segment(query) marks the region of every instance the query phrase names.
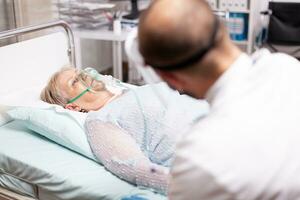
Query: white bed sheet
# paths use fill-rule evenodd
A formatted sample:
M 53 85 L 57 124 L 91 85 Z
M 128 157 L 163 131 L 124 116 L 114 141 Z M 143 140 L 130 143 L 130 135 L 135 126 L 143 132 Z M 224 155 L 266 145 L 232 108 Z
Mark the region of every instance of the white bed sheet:
M 38 190 L 37 192 L 40 200 L 57 200 L 61 199 L 68 200 L 102 200 L 100 199 L 118 200 L 124 197 L 138 194 L 150 200 L 165 200 L 167 197 L 156 194 L 149 190 L 138 188 L 114 176 L 103 167 L 97 163 L 41 137 L 29 130 L 25 129 L 23 125 L 18 122 L 14 121 L 0 127 L 0 170 L 8 174 L 10 174 L 36 186 Z

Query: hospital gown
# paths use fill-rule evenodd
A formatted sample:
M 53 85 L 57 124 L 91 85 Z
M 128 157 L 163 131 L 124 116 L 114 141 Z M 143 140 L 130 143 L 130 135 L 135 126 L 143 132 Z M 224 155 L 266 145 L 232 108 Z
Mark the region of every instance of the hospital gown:
M 102 164 L 110 171 L 119 177 L 137 185 L 152 188 L 157 191 L 162 193 L 166 193 L 169 167 L 172 163 L 176 142 L 185 131 L 187 131 L 192 124 L 208 113 L 208 104 L 191 98 L 169 89 L 165 84 L 161 83 L 153 86 L 152 87 L 159 87 L 167 102 L 166 106 L 163 105 L 153 90 L 149 85 L 139 87 L 125 91 L 122 95 L 97 111 L 89 112 L 85 125 L 87 136 L 93 152 Z

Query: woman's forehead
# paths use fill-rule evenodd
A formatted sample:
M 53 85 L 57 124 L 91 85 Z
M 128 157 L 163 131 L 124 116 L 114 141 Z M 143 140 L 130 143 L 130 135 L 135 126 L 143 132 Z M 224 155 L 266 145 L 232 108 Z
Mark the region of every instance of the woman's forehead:
M 59 85 L 66 86 L 69 80 L 74 77 L 76 73 L 76 69 L 70 69 L 63 71 L 59 74 L 58 79 Z

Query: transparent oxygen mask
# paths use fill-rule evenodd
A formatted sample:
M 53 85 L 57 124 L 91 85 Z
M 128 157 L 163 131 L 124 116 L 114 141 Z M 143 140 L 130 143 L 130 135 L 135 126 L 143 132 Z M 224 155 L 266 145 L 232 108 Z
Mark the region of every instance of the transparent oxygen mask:
M 86 89 L 80 93 L 80 94 L 68 101 L 68 103 L 72 103 L 79 99 L 81 97 L 86 93 L 88 92 L 95 93 L 103 91 L 107 89 L 113 93 L 118 93 L 121 89 L 125 89 L 126 87 L 122 84 L 120 80 L 116 79 L 109 75 L 103 75 L 99 73 L 96 69 L 92 68 L 86 68 L 83 70 L 79 70 L 75 78 L 75 81 L 80 82 L 84 87 L 85 85 Z
M 72 103 L 79 99 L 80 98 L 86 93 L 88 92 L 95 93 L 105 90 L 106 88 L 104 83 L 98 79 L 96 79 L 96 73 L 94 73 L 94 75 L 85 70 L 81 70 L 79 71 L 78 71 L 75 77 L 73 82 L 78 82 L 82 84 L 82 85 L 86 87 L 87 88 L 80 93 L 80 94 L 73 98 L 68 101 L 68 103 Z
M 87 69 L 80 71 L 80 72 L 77 77 L 78 77 L 78 79 L 85 87 L 89 88 L 89 91 L 95 93 L 101 91 L 103 91 L 106 87 L 105 88 L 105 84 L 99 77 L 99 75 L 97 71 L 93 69 L 90 68 L 88 68 L 92 70 L 88 71 Z
M 123 82 L 118 79 L 117 79 L 110 75 L 105 75 L 98 73 L 98 71 L 93 68 L 86 68 L 83 70 L 85 74 L 87 74 L 95 80 L 97 81 L 101 81 L 105 86 L 108 90 L 114 93 L 117 93 L 124 89 L 128 89 L 128 88 Z
M 142 56 L 138 49 L 139 47 L 137 35 L 137 28 L 134 28 L 129 34 L 125 42 L 125 51 L 131 64 L 133 65 L 141 75 L 142 76 L 145 83 L 153 85 L 153 84 L 161 82 L 164 82 L 156 73 L 151 67 L 146 65 Z M 156 95 L 160 100 L 164 107 L 167 107 L 167 101 L 165 95 L 163 95 L 163 91 L 162 91 L 157 87 L 152 87 L 153 90 Z

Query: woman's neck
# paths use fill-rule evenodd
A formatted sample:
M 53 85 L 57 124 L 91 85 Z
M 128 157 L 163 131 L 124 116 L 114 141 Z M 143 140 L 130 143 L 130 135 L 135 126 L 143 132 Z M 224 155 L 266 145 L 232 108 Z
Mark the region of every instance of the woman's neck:
M 99 109 L 103 107 L 111 102 L 120 96 L 121 96 L 122 93 L 118 94 L 115 94 L 107 90 L 105 92 L 104 90 L 102 94 L 99 95 L 102 96 L 98 98 L 101 99 L 99 103 L 100 107 L 99 105 Z
M 105 105 L 111 102 L 122 95 L 122 93 L 117 93 L 119 94 L 113 94 L 113 95 L 105 104 Z

